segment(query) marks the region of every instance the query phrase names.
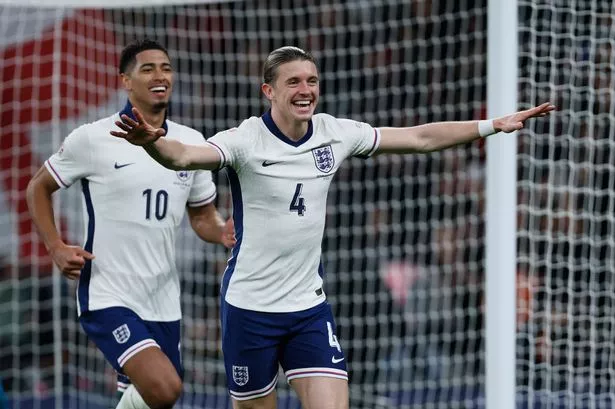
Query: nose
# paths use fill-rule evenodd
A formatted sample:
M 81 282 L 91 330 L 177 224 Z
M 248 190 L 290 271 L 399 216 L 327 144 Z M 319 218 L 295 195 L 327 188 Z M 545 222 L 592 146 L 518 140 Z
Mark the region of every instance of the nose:
M 298 88 L 300 93 L 304 94 L 305 93 L 309 93 L 310 91 L 310 87 L 307 81 L 301 81 Z
M 154 78 L 157 79 L 163 79 L 164 77 L 164 73 L 162 69 L 159 68 L 154 70 Z

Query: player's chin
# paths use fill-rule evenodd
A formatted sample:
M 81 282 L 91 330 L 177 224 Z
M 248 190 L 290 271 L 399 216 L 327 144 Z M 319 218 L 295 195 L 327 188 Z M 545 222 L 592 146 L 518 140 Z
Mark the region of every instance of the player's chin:
M 310 108 L 309 110 L 298 110 L 294 112 L 294 116 L 296 120 L 303 121 L 307 121 L 311 119 L 314 113 L 314 109 Z
M 160 100 L 152 102 L 152 108 L 154 112 L 158 112 L 168 108 L 169 103 L 168 99 L 166 100 L 160 101 Z

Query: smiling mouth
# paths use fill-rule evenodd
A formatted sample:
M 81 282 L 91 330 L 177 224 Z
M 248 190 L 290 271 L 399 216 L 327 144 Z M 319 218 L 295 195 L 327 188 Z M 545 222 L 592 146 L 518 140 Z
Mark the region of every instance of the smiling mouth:
M 157 95 L 162 95 L 166 94 L 168 87 L 164 86 L 157 86 L 149 88 L 149 91 Z
M 312 101 L 303 101 L 299 102 L 293 102 L 292 105 L 298 108 L 307 108 L 311 106 L 312 105 Z

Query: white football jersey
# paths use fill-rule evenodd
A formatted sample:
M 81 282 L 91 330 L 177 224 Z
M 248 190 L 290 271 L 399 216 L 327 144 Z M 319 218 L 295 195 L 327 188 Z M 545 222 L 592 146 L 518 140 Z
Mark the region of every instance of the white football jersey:
M 244 121 L 239 127 L 221 132 L 207 140 L 221 155 L 221 166 L 227 166 L 233 199 L 233 214 L 237 240 L 223 278 L 222 295 L 228 303 L 239 308 L 267 312 L 289 312 L 305 310 L 326 300 L 322 285 L 321 243 L 324 230 L 327 196 L 331 180 L 343 161 L 350 156 L 368 157 L 376 151 L 380 140 L 380 131 L 365 123 L 319 114 L 314 115 L 305 136 L 296 142 L 289 139 L 276 127 L 269 112 L 260 118 L 253 117 Z
M 175 264 L 175 238 L 177 228 L 182 220 L 186 206 L 202 206 L 215 200 L 216 191 L 209 171 L 171 171 L 156 163 L 142 148 L 109 134 L 110 130 L 119 130 L 114 122 L 121 118 L 115 115 L 79 127 L 67 136 L 61 148 L 45 162 L 45 166 L 60 186 L 65 188 L 79 181 L 83 196 L 84 217 L 86 238 L 84 248 L 94 254 L 95 259 L 87 263 L 82 271 L 77 290 L 78 313 L 120 305 L 131 309 L 143 319 L 151 321 L 173 321 L 181 318 L 179 279 Z M 197 130 L 166 120 L 167 137 L 191 144 L 202 144 L 206 141 Z

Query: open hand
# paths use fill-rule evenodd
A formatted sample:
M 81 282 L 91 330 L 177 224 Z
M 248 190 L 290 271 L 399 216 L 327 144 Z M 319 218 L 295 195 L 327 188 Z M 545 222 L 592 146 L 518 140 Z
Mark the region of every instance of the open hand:
M 117 137 L 122 138 L 135 145 L 142 146 L 156 141 L 159 137 L 164 136 L 166 132 L 163 128 L 156 128 L 149 124 L 138 110 L 137 108 L 133 107 L 132 111 L 136 119 L 134 120 L 125 114 L 121 115 L 121 121 L 116 121 L 115 124 L 125 132 L 110 130 L 110 134 Z
M 495 119 L 494 118 L 493 124 L 496 132 L 503 132 L 508 133 L 522 129 L 526 120 L 530 118 L 539 117 L 543 117 L 547 115 L 556 108 L 549 101 L 538 106 L 525 110 L 521 111 Z

